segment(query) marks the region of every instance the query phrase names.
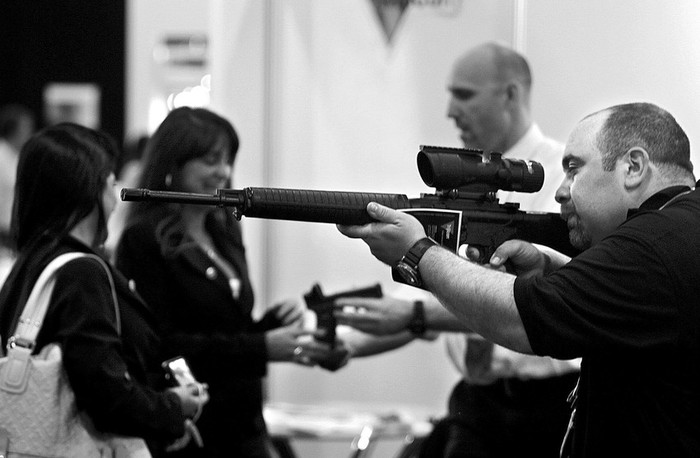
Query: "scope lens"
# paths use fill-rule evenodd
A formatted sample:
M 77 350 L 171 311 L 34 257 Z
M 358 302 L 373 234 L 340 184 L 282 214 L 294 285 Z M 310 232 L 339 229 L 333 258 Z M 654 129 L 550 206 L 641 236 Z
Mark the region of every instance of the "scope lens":
M 426 185 L 433 187 L 434 185 L 434 172 L 433 167 L 427 154 L 419 151 L 417 159 L 417 165 L 419 173 L 422 179 Z

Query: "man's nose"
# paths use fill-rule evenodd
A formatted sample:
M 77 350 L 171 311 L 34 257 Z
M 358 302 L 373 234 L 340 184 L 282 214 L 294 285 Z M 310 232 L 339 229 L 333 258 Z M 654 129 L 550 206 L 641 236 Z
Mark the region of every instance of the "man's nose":
M 231 174 L 232 170 L 232 166 L 227 162 L 221 162 L 216 169 L 216 173 L 220 176 L 226 178 L 228 178 Z
M 453 97 L 451 97 L 449 102 L 448 105 L 447 112 L 446 114 L 448 118 L 456 119 L 459 115 L 459 111 L 456 105 L 455 101 Z
M 555 193 L 555 199 L 558 203 L 562 204 L 564 202 L 569 200 L 570 196 L 570 183 L 568 178 L 564 178 Z

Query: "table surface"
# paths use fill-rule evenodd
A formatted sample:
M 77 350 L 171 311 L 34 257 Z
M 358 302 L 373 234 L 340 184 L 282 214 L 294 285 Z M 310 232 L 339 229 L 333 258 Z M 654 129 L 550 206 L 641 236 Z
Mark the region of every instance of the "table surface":
M 334 402 L 317 405 L 282 403 L 269 403 L 264 406 L 264 415 L 270 435 L 280 437 L 337 440 L 353 439 L 363 434 L 370 434 L 376 438 L 400 438 L 409 435 L 420 437 L 427 435 L 432 428 L 430 413 L 420 407 L 410 406 L 380 406 L 375 404 L 349 403 Z

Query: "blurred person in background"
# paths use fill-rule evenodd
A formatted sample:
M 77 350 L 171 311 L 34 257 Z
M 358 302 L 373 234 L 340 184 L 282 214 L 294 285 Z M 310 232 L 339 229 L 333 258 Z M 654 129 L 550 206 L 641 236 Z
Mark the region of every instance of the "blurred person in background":
M 31 110 L 21 104 L 8 104 L 0 108 L 0 284 L 1 286 L 12 265 L 14 258 L 10 238 L 10 226 L 17 164 L 20 150 L 35 130 L 35 117 Z
M 124 144 L 122 152 L 117 161 L 115 173 L 118 189 L 132 187 L 136 187 L 140 178 L 143 153 L 149 135 L 143 134 L 128 140 Z M 118 201 L 108 225 L 109 233 L 105 245 L 105 250 L 110 259 L 113 259 L 117 243 L 121 236 L 126 220 L 129 208 L 129 203 Z
M 189 361 L 194 374 L 199 380 L 208 384 L 211 400 L 198 423 L 204 443 L 204 449 L 187 448 L 179 455 L 191 457 L 268 457 L 274 454 L 263 416 L 263 382 L 269 362 L 287 361 L 310 366 L 346 351 L 341 344 L 334 349 L 313 339 L 302 339 L 313 333 L 302 327 L 305 307 L 295 301 L 285 301 L 269 306 L 260 321 L 253 318 L 254 292 L 250 280 L 240 224 L 228 209 L 211 206 L 148 201 L 131 205 L 125 229 L 117 246 L 116 265 L 134 282 L 136 290 L 157 310 L 165 347 L 164 359 L 181 354 Z M 239 145 L 238 135 L 229 121 L 207 109 L 182 107 L 170 112 L 145 146 L 140 187 L 152 190 L 214 194 L 217 188 L 230 188 L 232 169 Z
M 445 332 L 448 355 L 463 378 L 455 385 L 448 402 L 448 415 L 438 425 L 426 442 L 424 455 L 451 458 L 498 457 L 520 454 L 542 457 L 557 457 L 570 413 L 567 397 L 576 384 L 580 360 L 562 360 L 519 353 L 487 341 L 467 328 L 431 295 L 422 295 L 414 300 L 391 296 L 381 299 L 345 299 L 338 301 L 336 316 L 340 324 L 351 326 L 366 334 L 343 336 L 354 355 L 365 356 L 390 349 L 435 332 Z M 459 130 L 464 147 L 503 153 L 502 157 L 538 161 L 545 169 L 545 183 L 538 193 L 497 192 L 500 202 L 518 202 L 523 210 L 559 212 L 555 196 L 556 190 L 563 177 L 560 164 L 565 145 L 544 135 L 532 117 L 530 107 L 532 76 L 528 62 L 520 53 L 498 43 L 488 42 L 467 50 L 455 61 L 448 84 L 450 96 L 447 113 Z M 377 335 L 376 339 L 368 338 L 368 334 Z

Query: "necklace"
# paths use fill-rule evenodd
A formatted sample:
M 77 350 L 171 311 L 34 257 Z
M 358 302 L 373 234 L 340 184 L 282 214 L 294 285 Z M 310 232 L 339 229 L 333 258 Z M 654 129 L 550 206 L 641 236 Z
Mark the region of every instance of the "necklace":
M 234 267 L 228 260 L 219 255 L 209 235 L 204 231 L 203 227 L 199 227 L 195 225 L 191 225 L 188 230 L 190 236 L 206 254 L 210 259 L 227 278 L 230 290 L 234 299 L 238 299 L 240 295 L 242 283 L 239 276 Z M 212 279 L 217 275 L 214 267 L 207 268 L 207 277 Z

